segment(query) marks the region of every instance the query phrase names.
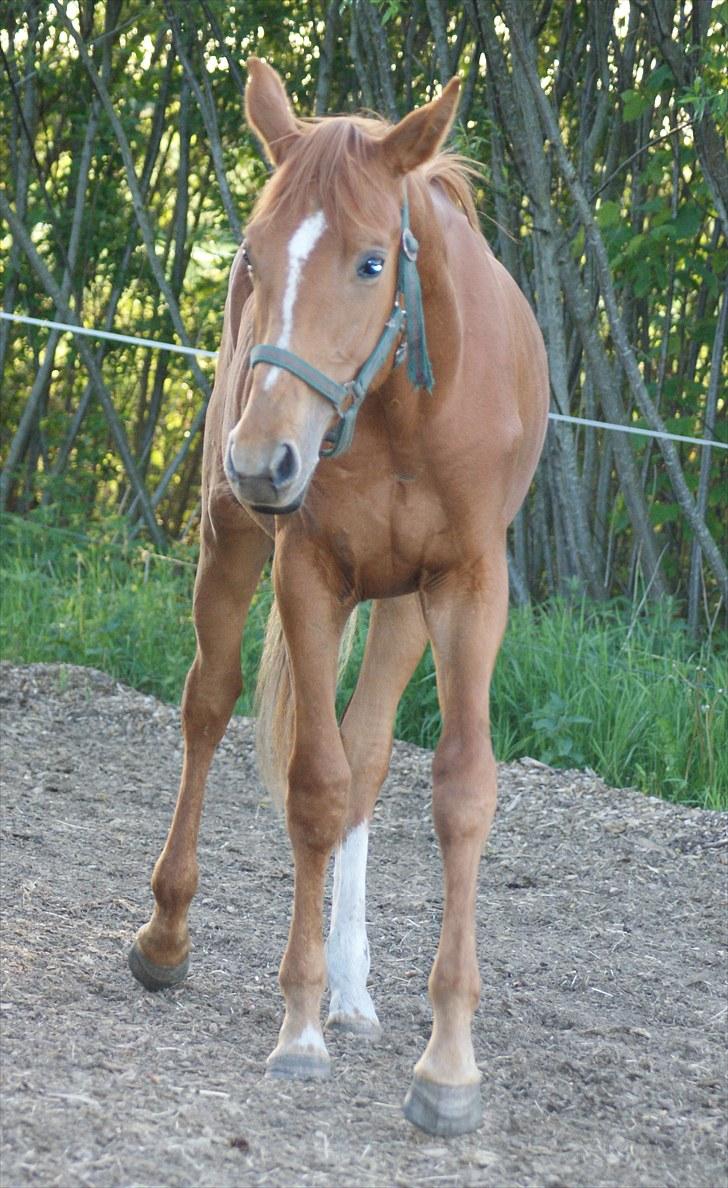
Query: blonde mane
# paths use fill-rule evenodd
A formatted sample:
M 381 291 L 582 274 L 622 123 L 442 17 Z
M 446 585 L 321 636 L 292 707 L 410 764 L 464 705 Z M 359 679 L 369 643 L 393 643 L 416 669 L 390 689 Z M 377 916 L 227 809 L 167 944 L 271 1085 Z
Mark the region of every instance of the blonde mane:
M 391 200 L 391 183 L 377 157 L 376 142 L 384 137 L 392 125 L 382 118 L 359 116 L 330 116 L 298 122 L 301 132 L 283 164 L 274 174 L 260 195 L 253 212 L 253 219 L 266 222 L 281 205 L 303 211 L 315 205 L 322 207 L 328 223 L 344 236 L 351 227 L 374 230 L 381 222 L 383 204 Z M 470 179 L 478 175 L 477 167 L 458 154 L 445 149 L 409 176 L 422 186 L 437 185 L 455 205 L 461 209 L 474 229 L 480 229 Z

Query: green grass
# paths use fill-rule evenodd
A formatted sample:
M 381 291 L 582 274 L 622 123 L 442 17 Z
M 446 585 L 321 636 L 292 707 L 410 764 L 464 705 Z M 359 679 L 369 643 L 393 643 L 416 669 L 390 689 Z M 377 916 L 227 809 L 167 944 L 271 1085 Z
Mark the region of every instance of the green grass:
M 513 610 L 493 683 L 492 721 L 495 752 L 502 761 L 530 755 L 554 766 L 592 768 L 609 783 L 708 808 L 728 808 L 728 640 L 725 634 L 699 646 L 691 641 L 669 602 L 637 614 L 629 604 L 554 601 L 543 607 Z M 0 656 L 17 662 L 60 661 L 95 666 L 141 690 L 177 702 L 195 646 L 190 614 L 194 559 L 191 549 L 163 559 L 138 547 L 114 545 L 13 517 L 2 517 Z M 433 747 L 440 727 L 432 660 L 425 656 L 399 707 L 396 736 Z M 263 583 L 251 610 L 243 657 L 247 688 L 237 712 L 249 713 L 270 594 L 269 584 Z M 342 703 L 351 693 L 366 630 L 366 612 L 361 618 L 354 655 L 342 687 Z

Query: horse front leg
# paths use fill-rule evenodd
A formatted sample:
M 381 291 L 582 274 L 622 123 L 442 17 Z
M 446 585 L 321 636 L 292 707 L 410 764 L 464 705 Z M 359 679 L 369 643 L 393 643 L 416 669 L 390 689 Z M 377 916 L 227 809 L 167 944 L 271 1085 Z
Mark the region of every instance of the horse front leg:
M 344 826 L 350 787 L 350 773 L 335 714 L 336 675 L 340 639 L 350 609 L 331 594 L 314 566 L 307 566 L 301 553 L 290 566 L 277 552 L 275 569 L 276 591 L 291 669 L 295 722 L 293 748 L 288 769 L 286 815 L 294 862 L 294 903 L 288 943 L 280 968 L 279 980 L 285 1001 L 285 1014 L 277 1046 L 267 1060 L 267 1072 L 277 1075 L 308 1078 L 327 1076 L 329 1069 L 329 1058 L 321 1029 L 320 1006 L 326 978 L 322 925 L 324 881 L 329 858 Z
M 440 942 L 428 985 L 433 1009 L 432 1036 L 418 1064 L 404 1108 L 407 1118 L 431 1134 L 450 1136 L 476 1129 L 481 1120 L 480 1074 L 475 1062 L 471 1034 L 472 1018 L 479 999 L 480 982 L 475 943 L 475 901 L 479 862 L 490 829 L 496 805 L 496 769 L 490 738 L 489 713 L 489 684 L 506 621 L 508 588 L 504 549 L 496 551 L 497 558 L 443 582 L 423 597 L 425 614 L 435 657 L 443 729 L 433 762 L 433 817 L 443 856 L 445 892 Z
M 196 656 L 188 673 L 182 703 L 184 758 L 177 803 L 166 843 L 157 861 L 151 880 L 156 904 L 150 921 L 140 929 L 128 956 L 133 975 L 149 990 L 160 990 L 182 981 L 188 970 L 190 945 L 187 920 L 188 910 L 198 883 L 197 845 L 207 774 L 216 748 L 225 731 L 241 688 L 240 649 L 245 618 L 263 566 L 272 548 L 270 539 L 247 516 L 238 527 L 213 530 L 208 518 L 204 523 L 194 597 L 194 618 L 197 640 Z
M 394 720 L 399 700 L 427 644 L 427 634 L 418 595 L 411 595 L 373 603 L 364 657 L 356 688 L 342 721 L 341 734 L 351 773 L 351 792 L 343 839 L 336 846 L 331 923 L 326 949 L 329 984 L 331 995 L 327 1029 L 337 1029 L 373 1039 L 382 1031 L 367 985 L 369 969 L 369 948 L 366 927 L 366 875 L 369 821 L 390 762 Z

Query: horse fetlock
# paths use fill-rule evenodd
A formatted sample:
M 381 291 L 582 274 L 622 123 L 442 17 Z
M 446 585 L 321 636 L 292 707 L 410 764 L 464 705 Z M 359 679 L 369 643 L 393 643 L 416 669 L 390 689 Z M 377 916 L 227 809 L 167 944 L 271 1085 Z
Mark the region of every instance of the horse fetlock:
M 371 996 L 364 986 L 337 989 L 332 988 L 328 1017 L 326 1023 L 326 1029 L 347 1032 L 371 1039 L 377 1039 L 381 1034 L 381 1026 Z
M 199 868 L 196 858 L 187 856 L 181 861 L 164 852 L 158 860 L 152 875 L 151 882 L 152 889 L 160 915 L 164 917 L 169 926 L 173 926 L 180 916 L 186 916 L 187 909 L 196 892 L 199 878 Z
M 160 963 L 153 960 L 146 953 L 137 937 L 128 954 L 128 965 L 135 978 L 148 990 L 154 992 L 172 987 L 180 983 L 187 975 L 189 968 L 189 957 L 185 956 L 182 960 L 174 964 Z
M 286 1001 L 287 1013 L 293 1017 L 304 1019 L 317 1015 L 319 1006 L 326 984 L 326 973 L 323 958 L 319 961 L 310 952 L 306 956 L 305 962 L 287 952 L 282 961 L 279 974 L 279 984 Z
M 314 1003 L 306 995 L 302 998 L 299 994 L 287 999 L 286 1011 L 276 1047 L 267 1060 L 267 1071 L 275 1075 L 299 1078 L 317 1078 L 328 1075 L 330 1060 L 320 1024 L 318 1005 L 320 1000 L 317 996 Z
M 330 1069 L 330 1059 L 320 1026 L 316 1023 L 308 1023 L 302 1026 L 294 1023 L 287 1016 L 281 1031 L 278 1043 L 266 1062 L 266 1071 L 270 1075 L 296 1079 L 320 1079 L 328 1076 Z
M 156 910 L 150 921 L 139 930 L 135 939 L 135 946 L 147 960 L 155 965 L 166 968 L 177 968 L 187 961 L 190 950 L 190 940 L 186 923 L 170 925 Z
M 458 1085 L 480 1082 L 480 1075 L 475 1060 L 472 1042 L 471 1027 L 472 1012 L 467 1008 L 459 1012 L 451 1007 L 446 1013 L 435 1009 L 432 1033 L 424 1053 L 414 1068 L 416 1074 L 441 1084 Z
M 452 1014 L 469 1019 L 477 1007 L 480 996 L 480 978 L 475 961 L 468 968 L 458 969 L 453 966 L 446 967 L 444 963 L 436 963 L 430 975 L 428 983 L 429 995 L 434 1008 L 448 1015 Z

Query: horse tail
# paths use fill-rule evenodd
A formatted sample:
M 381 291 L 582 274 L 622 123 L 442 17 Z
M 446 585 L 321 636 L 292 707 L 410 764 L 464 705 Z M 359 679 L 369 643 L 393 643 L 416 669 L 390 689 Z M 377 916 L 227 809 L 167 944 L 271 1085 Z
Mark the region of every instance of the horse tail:
M 291 672 L 286 643 L 277 603 L 274 599 L 268 616 L 265 639 L 258 674 L 255 697 L 257 766 L 263 783 L 269 792 L 275 807 L 282 813 L 285 804 L 288 767 L 292 751 L 294 734 L 294 708 Z M 338 665 L 338 677 L 341 678 L 350 658 L 356 633 L 358 607 L 349 617 L 341 642 Z

